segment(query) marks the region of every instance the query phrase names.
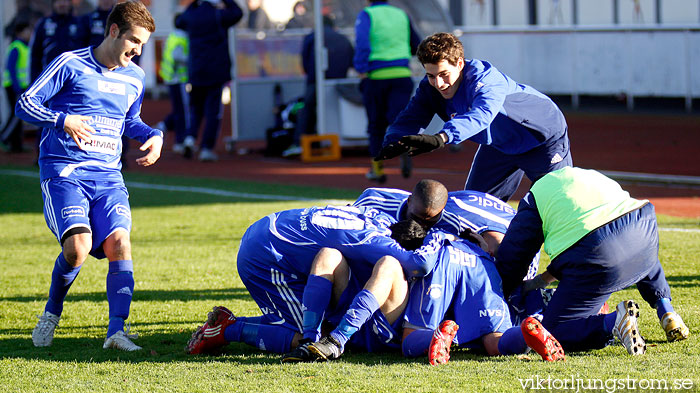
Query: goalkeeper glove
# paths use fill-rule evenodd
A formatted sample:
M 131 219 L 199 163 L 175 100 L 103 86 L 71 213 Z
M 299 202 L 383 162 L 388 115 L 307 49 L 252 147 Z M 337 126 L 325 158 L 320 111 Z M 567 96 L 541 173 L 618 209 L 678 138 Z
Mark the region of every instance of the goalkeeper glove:
M 540 274 L 531 279 L 524 281 L 522 285 L 522 291 L 523 295 L 533 290 L 547 287 L 548 283 L 542 278 L 541 274 Z
M 398 156 L 408 151 L 409 151 L 410 147 L 399 141 L 397 142 L 391 143 L 383 147 L 379 153 L 374 159 L 376 161 L 384 160 L 393 158 Z
M 408 146 L 414 148 L 408 152 L 409 156 L 413 156 L 425 153 L 444 147 L 445 143 L 442 136 L 439 132 L 438 134 L 432 135 L 423 134 L 415 135 L 408 135 L 401 138 L 400 142 Z

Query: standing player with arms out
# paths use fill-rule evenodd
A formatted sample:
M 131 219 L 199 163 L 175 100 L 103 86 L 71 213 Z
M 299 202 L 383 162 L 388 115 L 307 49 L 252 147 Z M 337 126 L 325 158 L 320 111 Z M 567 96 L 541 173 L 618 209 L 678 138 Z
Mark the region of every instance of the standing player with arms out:
M 382 160 L 394 157 L 406 152 L 413 156 L 443 147 L 446 143 L 455 144 L 470 140 L 479 144 L 464 189 L 486 192 L 506 202 L 515 191 L 524 174 L 533 181 L 545 174 L 559 168 L 572 165 L 566 121 L 561 111 L 550 98 L 531 87 L 516 82 L 486 61 L 464 59 L 464 47 L 457 37 L 448 33 L 437 33 L 423 40 L 418 48 L 417 57 L 426 70 L 426 76 L 420 83 L 415 95 L 386 132 L 382 150 L 375 159 Z M 436 113 L 446 123 L 437 135 L 417 134 L 421 128 L 426 128 Z
M 47 305 L 31 335 L 35 346 L 50 346 L 62 312 L 65 296 L 89 253 L 98 258 L 108 257 L 107 294 L 109 306 L 109 325 L 104 347 L 130 351 L 139 350 L 124 330 L 125 321 L 128 317 L 134 285 L 130 238 L 131 218 L 127 191 L 120 171 L 121 135 L 126 135 L 143 143 L 139 149 L 148 153 L 135 161 L 140 165 L 149 167 L 159 159 L 163 141 L 163 133 L 144 124 L 139 116 L 144 93 L 144 71 L 130 61 L 139 54 L 155 28 L 155 23 L 150 13 L 142 3 L 131 0 L 116 5 L 108 18 L 105 38 L 99 46 L 64 53 L 54 60 L 21 97 L 16 107 L 17 116 L 42 128 L 39 163 L 46 222 L 61 244 L 62 251 L 55 261 Z

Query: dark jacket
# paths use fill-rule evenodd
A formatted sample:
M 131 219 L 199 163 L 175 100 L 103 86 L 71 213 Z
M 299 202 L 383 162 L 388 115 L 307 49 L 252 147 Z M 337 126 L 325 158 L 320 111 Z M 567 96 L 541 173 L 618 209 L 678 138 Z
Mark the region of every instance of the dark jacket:
M 328 67 L 325 73 L 325 79 L 346 78 L 348 70 L 352 66 L 352 62 L 354 50 L 352 45 L 347 37 L 336 31 L 331 26 L 324 26 L 324 45 L 328 51 Z M 311 84 L 315 83 L 315 44 L 314 33 L 311 33 L 304 37 L 302 48 L 302 65 L 307 77 L 307 84 Z
M 43 69 L 54 59 L 64 52 L 71 51 L 86 46 L 84 42 L 84 33 L 80 25 L 79 19 L 71 15 L 59 15 L 54 13 L 50 16 L 42 19 L 38 22 L 35 28 L 30 45 L 31 49 L 31 80 L 35 81 Z
M 231 69 L 232 63 L 229 51 L 228 29 L 241 20 L 243 13 L 240 7 L 232 0 L 222 0 L 226 8 L 221 9 L 206 1 L 199 0 L 192 3 L 175 21 L 175 26 L 187 32 L 190 43 L 190 49 L 188 65 L 189 71 L 189 81 L 192 85 L 201 86 L 219 85 L 231 80 Z

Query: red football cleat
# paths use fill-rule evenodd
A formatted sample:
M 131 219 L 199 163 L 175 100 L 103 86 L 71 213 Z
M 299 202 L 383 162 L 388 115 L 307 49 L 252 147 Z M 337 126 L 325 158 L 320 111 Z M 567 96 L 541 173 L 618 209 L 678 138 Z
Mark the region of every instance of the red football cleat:
M 606 301 L 601 307 L 598 313 L 598 315 L 607 314 L 610 312 L 610 308 L 608 302 Z
M 208 313 L 207 322 L 193 333 L 191 338 L 188 342 L 185 351 L 189 354 L 199 354 L 211 351 L 222 347 L 229 343 L 224 339 L 224 330 L 230 325 L 236 322 L 236 318 L 232 312 L 223 306 L 218 306 L 213 308 L 212 312 Z
M 554 361 L 565 360 L 564 352 L 560 344 L 542 325 L 536 318 L 528 317 L 521 323 L 521 329 L 527 345 L 541 355 L 542 359 L 546 361 Z
M 431 340 L 428 355 L 429 353 L 429 361 L 431 365 L 443 364 L 448 362 L 450 358 L 450 348 L 459 327 L 454 321 L 448 320 L 444 320 L 435 331 Z

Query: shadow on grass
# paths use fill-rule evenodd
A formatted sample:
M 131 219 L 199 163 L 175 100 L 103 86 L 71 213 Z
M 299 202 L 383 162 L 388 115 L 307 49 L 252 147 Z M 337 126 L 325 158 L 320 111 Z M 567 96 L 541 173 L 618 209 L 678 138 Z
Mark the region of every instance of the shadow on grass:
M 696 287 L 700 286 L 700 275 L 672 275 L 666 277 L 668 282 L 671 287 L 680 287 L 678 288 L 687 287 Z
M 224 301 L 233 300 L 250 300 L 249 292 L 244 288 L 228 288 L 224 289 L 204 289 L 182 290 L 137 290 L 134 294 L 134 301 L 166 301 L 181 300 L 185 301 L 194 300 L 220 300 Z M 106 292 L 89 292 L 85 293 L 70 293 L 66 301 L 102 301 L 106 300 Z M 44 301 L 47 299 L 46 294 L 37 295 L 31 296 L 14 296 L 0 297 L 0 301 L 27 302 Z

